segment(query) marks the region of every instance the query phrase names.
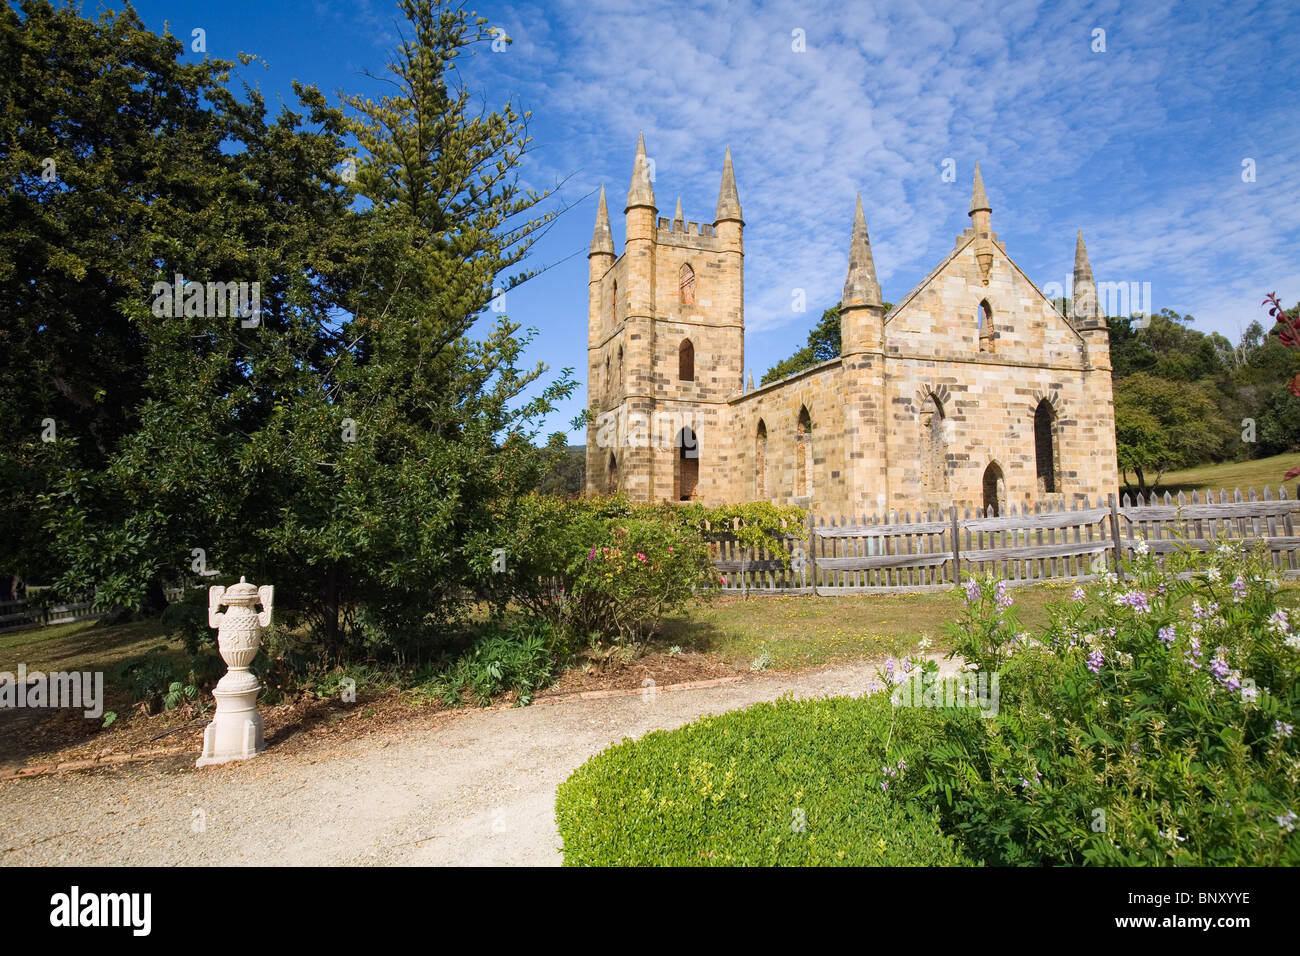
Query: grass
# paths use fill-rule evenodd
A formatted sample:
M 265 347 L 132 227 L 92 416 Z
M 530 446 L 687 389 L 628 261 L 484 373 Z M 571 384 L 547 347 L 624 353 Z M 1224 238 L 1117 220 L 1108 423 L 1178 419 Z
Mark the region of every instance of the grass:
M 1240 489 L 1244 495 L 1249 487 L 1261 492 L 1267 485 L 1275 491 L 1282 483 L 1282 477 L 1290 468 L 1300 465 L 1300 455 L 1288 453 L 1280 455 L 1241 462 L 1229 462 L 1207 465 L 1166 473 L 1155 490 L 1160 494 L 1167 492 L 1174 494 L 1196 490 Z M 1125 485 L 1122 489 L 1123 493 L 1136 494 L 1136 486 Z M 1293 482 L 1287 493 L 1296 496 Z
M 753 660 L 766 652 L 774 669 L 816 666 L 841 661 L 898 654 L 915 649 L 916 642 L 928 636 L 936 649 L 949 646 L 943 624 L 956 618 L 963 602 L 960 595 L 952 591 L 929 593 L 816 598 L 801 596 L 782 597 L 728 598 L 694 606 L 687 613 L 667 619 L 655 646 L 680 645 L 683 649 L 712 654 L 746 670 Z M 1013 593 L 1020 619 L 1028 630 L 1046 625 L 1048 603 L 1068 599 L 1073 583 L 1062 583 L 1015 589 Z
M 161 644 L 176 652 L 178 662 L 185 655 L 179 642 L 168 642 L 164 637 L 159 619 L 153 619 L 100 628 L 93 620 L 10 632 L 0 633 L 0 671 L 14 672 L 21 661 L 29 671 L 46 671 L 101 670 L 106 672 L 106 681 L 111 681 L 118 664 L 127 659 L 138 656 Z

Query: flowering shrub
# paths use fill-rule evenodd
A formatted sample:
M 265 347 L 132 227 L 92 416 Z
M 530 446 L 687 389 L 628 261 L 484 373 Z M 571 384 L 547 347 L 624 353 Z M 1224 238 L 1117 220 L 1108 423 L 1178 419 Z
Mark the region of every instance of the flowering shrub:
M 477 541 L 474 554 L 484 585 L 484 595 L 501 609 L 514 604 L 550 621 L 573 640 L 604 640 L 638 643 L 655 633 L 664 614 L 679 608 L 694 595 L 709 595 L 721 581 L 711 564 L 699 523 L 699 512 L 667 505 L 634 505 L 621 498 L 569 500 L 529 495 L 501 516 L 497 530 Z
M 656 631 L 665 612 L 682 607 L 696 593 L 713 591 L 721 579 L 711 566 L 703 538 L 698 532 L 675 521 L 670 509 L 664 507 L 641 515 L 608 520 L 600 537 L 572 571 L 568 598 L 588 631 L 625 643 L 641 643 Z
M 1265 551 L 1245 553 L 1226 541 L 1210 554 L 1172 554 L 1163 568 L 1142 544 L 1125 577 L 1109 575 L 1057 609 L 1040 643 L 1017 638 L 1008 595 L 991 582 L 970 582 L 960 651 L 981 666 L 1002 668 L 1000 712 L 992 722 L 953 712 L 945 716 L 947 741 L 911 759 L 923 763 L 924 781 L 913 792 L 939 797 L 946 830 L 960 835 L 970 854 L 993 864 L 1268 864 L 1300 862 L 1295 813 L 1300 782 L 1300 739 L 1293 733 L 1300 702 L 1300 619 L 1277 605 L 1277 578 Z
M 1004 660 L 1005 652 L 1019 633 L 1019 623 L 1014 611 L 1014 601 L 1009 593 L 1006 582 L 987 577 L 983 578 L 970 577 L 962 587 L 965 604 L 962 616 L 947 627 L 952 639 L 952 650 L 948 658 L 959 656 L 976 668 L 986 671 L 996 671 Z

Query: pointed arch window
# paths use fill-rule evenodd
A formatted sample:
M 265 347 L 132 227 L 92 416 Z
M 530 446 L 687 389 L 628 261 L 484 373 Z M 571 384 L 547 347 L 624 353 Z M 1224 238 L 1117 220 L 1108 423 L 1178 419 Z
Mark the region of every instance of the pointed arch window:
M 679 344 L 679 381 L 695 381 L 695 365 L 694 348 L 691 341 L 688 337 Z
M 813 469 L 812 442 L 812 426 L 810 414 L 804 405 L 800 410 L 797 421 L 796 436 L 796 461 L 794 493 L 796 497 L 811 497 L 813 493 L 812 473 Z
M 923 489 L 929 492 L 942 493 L 948 490 L 947 456 L 945 422 L 946 416 L 942 401 L 931 392 L 921 414 L 921 432 L 919 445 L 921 450 L 921 476 Z
M 679 299 L 682 304 L 691 305 L 696 303 L 695 280 L 695 274 L 690 264 L 684 263 L 679 270 Z
M 607 489 L 608 493 L 613 494 L 618 491 L 618 465 L 615 453 L 611 451 L 608 458 L 607 471 Z
M 618 290 L 618 284 L 616 279 L 612 284 L 612 293 L 610 303 L 609 316 L 611 323 L 617 322 Z
M 1048 400 L 1042 398 L 1036 407 L 1034 419 L 1034 438 L 1037 480 L 1039 493 L 1054 493 L 1059 491 L 1057 468 L 1056 417 L 1054 409 Z
M 760 419 L 757 429 L 755 443 L 755 500 L 765 500 L 767 496 L 766 469 L 767 459 L 767 431 L 765 423 Z
M 982 497 L 984 513 L 987 516 L 997 517 L 1002 515 L 1004 509 L 1005 495 L 1005 483 L 1003 473 L 999 465 L 995 462 L 991 462 L 985 469 L 982 482 Z

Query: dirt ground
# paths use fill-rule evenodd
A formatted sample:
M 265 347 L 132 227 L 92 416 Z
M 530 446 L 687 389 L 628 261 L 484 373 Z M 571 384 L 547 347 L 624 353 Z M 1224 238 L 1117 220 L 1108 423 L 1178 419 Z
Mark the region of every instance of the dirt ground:
M 553 695 L 582 687 L 556 687 L 529 706 L 445 713 L 416 708 L 353 734 L 313 733 L 311 727 L 280 740 L 268 734 L 269 749 L 254 760 L 198 770 L 193 765 L 201 744 L 198 728 L 173 735 L 167 742 L 192 745 L 187 753 L 144 762 L 0 781 L 0 865 L 206 865 L 211 864 L 558 865 L 562 859 L 554 819 L 555 788 L 581 763 L 613 742 L 792 693 L 797 697 L 863 694 L 876 678 L 876 664 L 861 662 L 812 670 L 752 674 L 719 686 L 679 690 L 642 686 L 645 677 L 628 674 L 631 693 L 594 697 Z

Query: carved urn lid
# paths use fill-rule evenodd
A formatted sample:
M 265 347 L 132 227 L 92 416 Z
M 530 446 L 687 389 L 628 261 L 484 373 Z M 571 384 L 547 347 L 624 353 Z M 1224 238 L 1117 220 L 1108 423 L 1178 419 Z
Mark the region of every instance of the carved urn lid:
M 229 606 L 252 606 L 256 604 L 259 598 L 257 590 L 254 585 L 247 583 L 245 577 L 241 575 L 240 582 L 226 589 L 220 601 Z

